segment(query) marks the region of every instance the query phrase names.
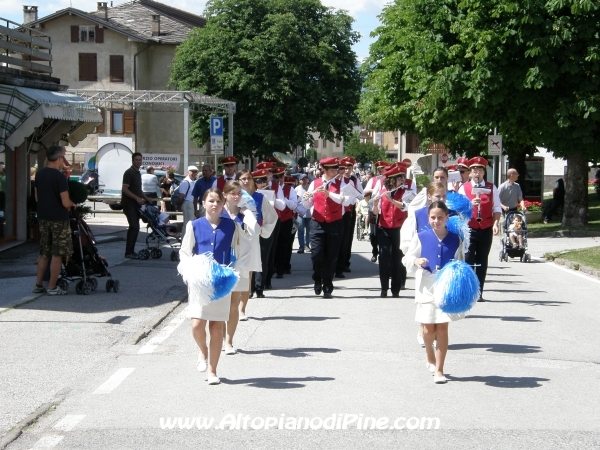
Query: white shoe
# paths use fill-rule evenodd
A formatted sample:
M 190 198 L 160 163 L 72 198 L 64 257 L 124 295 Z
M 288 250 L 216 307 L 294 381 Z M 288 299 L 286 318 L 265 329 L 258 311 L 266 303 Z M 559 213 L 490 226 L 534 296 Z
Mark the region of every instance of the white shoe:
M 215 376 L 211 376 L 207 378 L 208 385 L 216 385 L 220 384 L 221 380 L 217 377 Z
M 207 360 L 202 358 L 202 357 L 200 354 L 197 361 L 197 370 L 201 372 L 205 372 L 207 369 Z
M 235 355 L 237 353 L 235 349 L 232 347 L 228 348 L 225 348 L 225 355 Z
M 239 321 L 248 321 L 248 317 L 246 315 L 242 315 L 239 317 Z
M 448 381 L 446 377 L 442 375 L 443 376 L 434 376 L 433 379 L 435 384 L 444 384 Z
M 429 363 L 427 360 L 426 362 L 426 366 L 429 371 L 433 374 L 434 373 L 436 368 L 435 364 Z
M 421 334 L 418 334 L 417 336 L 417 340 L 420 345 L 423 346 L 425 345 L 423 337 Z

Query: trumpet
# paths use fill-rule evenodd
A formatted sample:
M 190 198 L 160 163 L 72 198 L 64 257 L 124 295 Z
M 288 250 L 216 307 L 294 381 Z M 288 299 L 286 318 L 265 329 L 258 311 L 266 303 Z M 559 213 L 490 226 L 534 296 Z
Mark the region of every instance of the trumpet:
M 303 194 L 303 200 L 306 200 L 314 196 L 317 191 L 318 190 L 312 190 L 314 191 L 307 192 Z M 328 189 L 329 185 L 333 182 L 337 180 L 337 176 L 323 183 L 321 187 L 319 189 L 321 188 Z

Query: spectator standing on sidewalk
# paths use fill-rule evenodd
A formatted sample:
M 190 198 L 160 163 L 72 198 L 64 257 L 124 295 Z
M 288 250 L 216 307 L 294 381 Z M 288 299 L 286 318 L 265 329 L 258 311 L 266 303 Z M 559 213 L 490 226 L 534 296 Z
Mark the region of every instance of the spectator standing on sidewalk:
M 64 295 L 68 293 L 57 286 L 57 282 L 61 269 L 63 257 L 69 257 L 72 253 L 72 245 L 71 232 L 69 224 L 69 209 L 76 205 L 69 199 L 68 184 L 67 180 L 62 172 L 63 164 L 64 147 L 52 146 L 47 150 L 47 166 L 43 168 L 35 175 L 35 196 L 38 203 L 37 214 L 40 221 L 40 254 L 37 264 L 37 278 L 33 293 L 43 293 L 44 289 L 42 285 L 45 271 L 50 262 L 50 278 L 47 291 L 47 295 Z
M 298 229 L 298 234 L 299 248 L 297 253 L 301 254 L 310 249 L 309 247 L 310 239 L 310 225 L 311 215 L 310 208 L 304 208 L 302 204 L 299 202 L 298 207 L 303 207 L 299 210 L 297 219 Z M 295 188 L 298 199 L 301 199 L 306 192 L 309 186 L 308 176 L 305 173 L 299 176 L 300 184 Z M 304 209 L 304 215 L 299 213 Z
M 155 168 L 151 166 L 146 169 L 146 174 L 141 175 L 142 181 L 142 190 L 145 195 L 149 198 L 157 199 L 159 190 L 158 180 L 154 172 Z
M 516 211 L 520 202 L 523 211 L 526 211 L 525 203 L 520 185 L 515 181 L 518 179 L 519 175 L 516 169 L 512 168 L 507 171 L 507 180 L 503 183 L 502 183 L 498 189 L 498 193 L 503 213 L 506 213 L 510 211 Z
M 179 199 L 181 206 L 181 210 L 183 214 L 183 224 L 182 233 L 185 235 L 186 226 L 188 222 L 195 219 L 196 213 L 194 206 L 194 199 L 193 192 L 198 174 L 199 170 L 196 166 L 190 165 L 188 168 L 188 176 L 180 183 L 179 192 Z
M 557 213 L 558 209 L 564 206 L 565 186 L 563 178 L 559 178 L 555 184 L 553 191 L 553 199 L 547 200 L 544 204 L 543 211 L 544 223 L 547 223 L 552 220 L 552 216 Z
M 140 170 L 142 163 L 142 154 L 138 152 L 132 154 L 132 166 L 123 173 L 122 194 L 121 204 L 129 225 L 127 233 L 125 257 L 132 259 L 140 259 L 135 251 L 135 246 L 139 232 L 140 227 L 139 223 L 141 215 L 138 208 L 147 202 L 152 202 L 142 191 L 142 182 Z

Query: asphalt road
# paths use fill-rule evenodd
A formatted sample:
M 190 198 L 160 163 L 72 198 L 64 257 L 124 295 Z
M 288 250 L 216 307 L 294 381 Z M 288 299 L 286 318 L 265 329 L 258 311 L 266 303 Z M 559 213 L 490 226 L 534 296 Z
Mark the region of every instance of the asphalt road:
M 223 384 L 210 387 L 195 367 L 197 352 L 182 304 L 146 339 L 135 345 L 128 344 L 133 334 L 183 290 L 169 260 L 129 261 L 112 269 L 121 278 L 122 290 L 119 294 L 99 292 L 87 297 L 72 295 L 58 299 L 43 297 L 0 315 L 0 343 L 3 363 L 0 370 L 1 431 L 61 392 L 65 399 L 31 426 L 7 448 L 110 449 L 237 448 L 393 448 L 402 447 L 423 448 L 592 448 L 600 446 L 600 428 L 596 406 L 600 403 L 597 300 L 600 281 L 538 259 L 546 251 L 599 245 L 594 238 L 530 239 L 533 263 L 498 262 L 498 243 L 493 244 L 485 296 L 492 301 L 477 304 L 468 318 L 450 325 L 450 348 L 446 363 L 447 385 L 435 385 L 425 366 L 424 350 L 417 343 L 412 289 L 403 291 L 401 299 L 380 299 L 376 264 L 371 263 L 368 243 L 355 241 L 352 270 L 347 279 L 335 281 L 334 299 L 315 298 L 310 280 L 310 256 L 293 254 L 293 274 L 274 281 L 266 299 L 251 299 L 247 310 L 252 319 L 240 324 L 234 342 L 240 353 L 220 358 L 219 373 Z M 199 430 L 194 419 L 214 420 L 209 430 Z M 249 429 L 213 429 L 218 425 L 229 425 L 231 420 Z M 279 430 L 298 423 L 319 429 Z M 105 244 L 109 252 L 113 245 L 116 258 L 124 243 Z

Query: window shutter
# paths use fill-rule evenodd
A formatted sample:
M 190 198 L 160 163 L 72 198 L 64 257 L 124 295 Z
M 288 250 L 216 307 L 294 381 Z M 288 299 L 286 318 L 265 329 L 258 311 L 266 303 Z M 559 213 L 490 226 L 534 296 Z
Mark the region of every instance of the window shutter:
M 110 82 L 124 82 L 124 59 L 123 55 L 110 55 Z
M 95 41 L 97 43 L 104 43 L 104 28 L 101 28 L 97 25 L 96 24 L 95 30 L 96 34 Z
M 94 54 L 89 54 L 90 56 L 89 67 L 89 71 L 90 81 L 97 81 L 97 56 L 94 52 Z
M 74 43 L 78 43 L 79 41 L 79 26 L 74 25 L 72 26 L 71 27 L 71 42 Z
M 135 112 L 132 110 L 127 110 L 123 111 L 123 132 L 129 134 L 133 134 L 135 131 Z
M 97 55 L 94 53 L 79 53 L 79 81 L 97 81 Z
M 104 133 L 105 131 L 105 111 L 104 109 L 100 109 L 100 113 L 102 117 L 102 123 L 96 127 L 96 133 Z

